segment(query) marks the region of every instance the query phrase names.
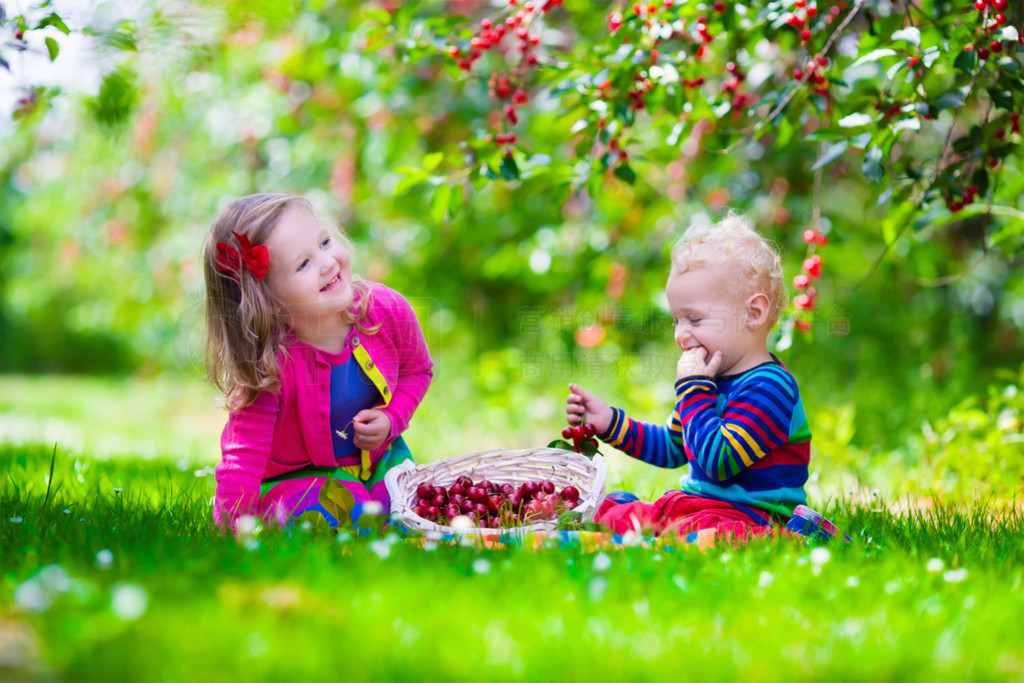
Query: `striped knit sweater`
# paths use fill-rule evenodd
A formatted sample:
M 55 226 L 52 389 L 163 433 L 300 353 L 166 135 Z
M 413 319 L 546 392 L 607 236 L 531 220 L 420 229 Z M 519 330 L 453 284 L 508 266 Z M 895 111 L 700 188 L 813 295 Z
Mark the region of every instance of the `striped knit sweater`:
M 683 491 L 751 507 L 784 517 L 790 516 L 797 505 L 806 503 L 804 485 L 807 481 L 811 434 L 795 380 L 782 363 L 767 362 L 740 374 L 720 377 L 694 376 L 676 382 L 676 407 L 667 424 L 659 425 L 638 422 L 628 418 L 621 409 L 613 408 L 613 419 L 602 439 L 630 456 L 659 467 L 677 468 L 689 463 L 689 472 L 679 480 Z

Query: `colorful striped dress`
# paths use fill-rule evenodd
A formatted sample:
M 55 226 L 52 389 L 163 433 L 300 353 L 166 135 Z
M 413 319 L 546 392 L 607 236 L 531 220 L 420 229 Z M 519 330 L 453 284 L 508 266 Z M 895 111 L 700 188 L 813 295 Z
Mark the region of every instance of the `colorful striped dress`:
M 666 425 L 657 425 L 631 420 L 621 409 L 613 408 L 613 421 L 601 439 L 630 456 L 659 467 L 676 468 L 689 464 L 689 472 L 679 480 L 684 492 L 731 503 L 743 510 L 750 508 L 781 518 L 789 518 L 796 506 L 806 504 L 805 484 L 807 480 L 811 435 L 795 379 L 777 359 L 739 374 L 712 378 L 705 376 L 686 377 L 676 382 L 676 407 Z

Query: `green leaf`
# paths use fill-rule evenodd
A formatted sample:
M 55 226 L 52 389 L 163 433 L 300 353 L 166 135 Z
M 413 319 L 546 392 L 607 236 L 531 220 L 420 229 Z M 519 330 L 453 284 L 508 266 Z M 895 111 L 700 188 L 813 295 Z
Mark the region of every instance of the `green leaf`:
M 874 121 L 873 117 L 863 113 L 857 112 L 848 115 L 838 121 L 838 126 L 845 128 L 857 127 L 867 125 Z
M 405 176 L 395 185 L 394 196 L 398 196 L 404 193 L 414 186 L 424 181 L 429 177 L 429 173 L 423 170 L 418 170 Z
M 1019 41 L 1019 33 L 1017 28 L 1012 25 L 1007 25 L 1000 29 L 998 36 L 1001 41 L 1007 41 L 1015 43 Z
M 450 195 L 448 201 L 448 213 L 451 218 L 455 218 L 462 210 L 465 202 L 464 195 L 464 187 L 461 183 L 451 187 Z
M 482 165 L 480 170 L 482 175 L 486 178 L 492 180 L 497 180 L 501 177 L 493 168 L 490 164 L 486 163 Z
M 443 159 L 444 155 L 441 151 L 427 154 L 423 157 L 422 162 L 423 170 L 430 172 L 437 168 Z
M 70 30 L 60 16 L 55 13 L 51 13 L 51 14 L 43 18 L 37 26 L 36 28 L 40 29 L 49 26 L 53 26 L 55 27 L 66 35 L 70 35 Z
M 362 13 L 363 18 L 374 21 L 385 26 L 391 22 L 391 14 L 385 10 L 377 8 L 372 8 L 368 9 L 365 9 Z
M 430 216 L 434 223 L 442 223 L 448 210 L 451 193 L 451 186 L 443 182 L 438 185 L 433 194 L 430 201 L 429 210 Z
M 912 25 L 903 29 L 893 32 L 890 37 L 890 41 L 904 40 L 916 46 L 920 46 L 921 34 L 920 30 Z
M 856 61 L 851 64 L 851 67 L 855 67 L 865 63 L 878 61 L 881 57 L 894 56 L 898 54 L 896 51 L 886 48 L 874 50 L 858 58 Z
M 882 151 L 879 147 L 870 147 L 865 154 L 865 159 L 862 165 L 862 171 L 867 178 L 875 183 L 881 182 L 885 175 L 885 173 L 881 163 L 884 157 Z
M 960 107 L 963 103 L 963 99 L 960 93 L 955 91 L 947 91 L 936 97 L 931 103 L 934 108 L 939 111 L 946 109 L 955 109 Z
M 978 63 L 978 56 L 977 51 L 972 49 L 968 51 L 961 51 L 954 60 L 954 68 L 970 75 L 974 73 Z
M 58 44 L 56 40 L 52 37 L 45 37 L 45 42 L 51 62 L 52 62 L 57 58 L 60 49 Z
M 830 146 L 811 168 L 812 171 L 816 170 L 839 158 L 848 149 L 848 143 L 845 141 L 840 141 Z
M 548 443 L 546 447 L 569 451 L 573 451 L 572 445 L 566 441 L 561 439 L 557 439 Z
M 1014 109 L 1012 93 L 1008 91 L 1000 90 L 993 88 L 988 88 L 987 90 L 992 100 L 998 107 L 1012 111 Z
M 503 157 L 500 168 L 501 177 L 507 180 L 518 180 L 520 176 L 518 167 L 513 157 L 510 153 Z
M 635 183 L 636 179 L 636 175 L 632 168 L 625 162 L 617 165 L 613 172 L 616 177 L 631 185 Z

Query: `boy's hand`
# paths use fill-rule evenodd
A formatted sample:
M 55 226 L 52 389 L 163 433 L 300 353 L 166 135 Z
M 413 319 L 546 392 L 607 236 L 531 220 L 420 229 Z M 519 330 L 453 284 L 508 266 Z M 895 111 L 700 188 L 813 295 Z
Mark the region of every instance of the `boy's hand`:
M 354 434 L 352 442 L 355 446 L 362 450 L 372 451 L 381 446 L 390 434 L 391 425 L 390 420 L 385 413 L 374 409 L 367 409 L 359 412 L 352 420 Z
M 715 377 L 722 363 L 723 356 L 721 351 L 715 351 L 709 358 L 706 350 L 702 347 L 696 347 L 683 352 L 677 364 L 676 380 L 691 376 L 706 376 Z
M 596 395 L 583 389 L 575 384 L 569 384 L 570 393 L 567 398 L 566 411 L 568 424 L 573 426 L 588 423 L 593 424 L 598 434 L 605 432 L 610 425 L 613 415 L 612 410 L 605 401 Z

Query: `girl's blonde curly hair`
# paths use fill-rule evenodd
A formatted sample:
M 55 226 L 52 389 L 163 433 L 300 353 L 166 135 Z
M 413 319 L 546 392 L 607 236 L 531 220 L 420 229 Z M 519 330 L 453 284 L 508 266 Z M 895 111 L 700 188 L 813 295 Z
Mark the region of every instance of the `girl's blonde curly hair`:
M 698 266 L 717 265 L 735 272 L 740 295 L 747 297 L 756 293 L 764 293 L 771 303 L 766 327 L 770 330 L 777 323 L 780 312 L 788 303 L 788 293 L 783 283 L 783 275 L 780 256 L 775 247 L 753 229 L 749 221 L 743 216 L 731 214 L 716 224 L 692 225 L 674 245 L 671 254 L 673 272 L 681 273 Z
M 232 233 L 246 236 L 253 246 L 264 244 L 284 212 L 292 208 L 305 212 L 316 220 L 351 253 L 352 243 L 334 226 L 319 219 L 309 201 L 300 196 L 278 193 L 261 193 L 243 197 L 230 203 L 214 220 L 203 247 L 207 341 L 205 362 L 209 381 L 226 395 L 224 402 L 228 410 L 237 410 L 252 404 L 261 391 L 279 391 L 280 371 L 277 355 L 289 330 L 279 312 L 281 308 L 270 288 L 270 275 L 258 282 L 244 266 L 240 271 L 220 271 L 217 261 L 217 242 L 223 242 L 238 249 L 238 241 Z M 352 278 L 358 306 L 342 313 L 346 321 L 368 334 L 376 333 L 380 326 L 367 327 L 363 325 L 371 303 L 369 288 L 364 281 Z

